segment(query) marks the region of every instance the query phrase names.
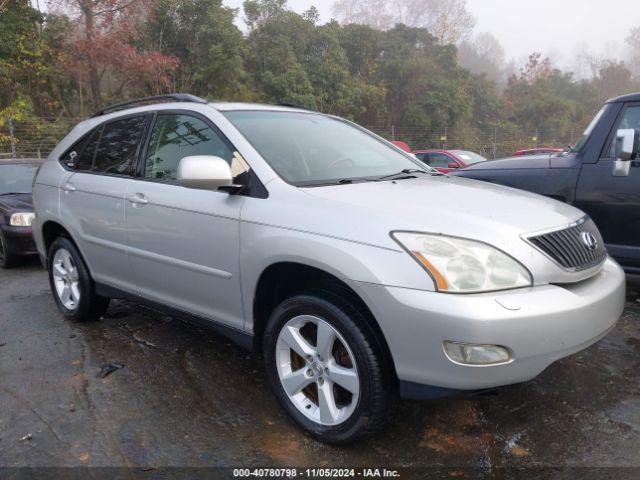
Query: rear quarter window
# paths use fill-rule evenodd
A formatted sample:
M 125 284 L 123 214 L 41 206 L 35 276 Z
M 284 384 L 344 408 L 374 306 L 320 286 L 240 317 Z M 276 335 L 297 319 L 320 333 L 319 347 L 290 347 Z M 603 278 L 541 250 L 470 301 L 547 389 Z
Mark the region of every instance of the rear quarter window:
M 83 157 L 87 144 L 97 136 L 102 127 L 98 127 L 83 136 L 77 141 L 60 156 L 59 161 L 64 168 L 75 170 L 89 170 L 91 167 L 93 159 L 93 154 L 90 155 L 87 163 L 87 156 Z M 95 151 L 96 143 L 93 146 L 93 151 Z
M 130 175 L 134 173 L 136 156 L 141 142 L 148 115 L 139 115 L 115 120 L 99 125 L 76 142 L 66 151 L 62 154 L 59 160 L 63 167 L 69 170 L 120 175 Z

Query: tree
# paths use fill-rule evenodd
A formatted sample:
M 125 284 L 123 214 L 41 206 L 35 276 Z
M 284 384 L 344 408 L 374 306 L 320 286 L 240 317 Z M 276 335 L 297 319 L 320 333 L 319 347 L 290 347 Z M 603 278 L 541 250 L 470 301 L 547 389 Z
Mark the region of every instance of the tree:
M 380 30 L 386 30 L 392 28 L 398 19 L 389 10 L 389 5 L 387 0 L 336 0 L 333 5 L 332 10 L 334 15 L 344 24 L 360 24 L 367 25 Z
M 69 40 L 69 66 L 82 91 L 84 83 L 88 83 L 93 105 L 98 106 L 102 104 L 105 96 L 121 98 L 127 92 L 151 91 L 157 93 L 169 85 L 170 78 L 167 74 L 178 66 L 178 58 L 165 56 L 156 50 L 145 50 L 134 45 L 141 37 L 140 23 L 149 10 L 146 0 L 53 0 L 50 8 L 62 12 L 69 13 L 79 21 L 70 23 Z
M 640 26 L 632 29 L 626 39 L 626 42 L 630 48 L 630 52 L 629 65 L 632 66 L 633 71 L 634 75 L 640 79 Z
M 472 40 L 463 40 L 458 47 L 458 58 L 460 65 L 477 75 L 485 74 L 488 79 L 498 84 L 505 84 L 505 53 L 504 49 L 496 37 L 488 33 L 483 33 L 478 35 Z
M 470 33 L 475 24 L 475 17 L 467 10 L 466 0 L 394 0 L 390 1 L 378 0 L 336 0 L 333 6 L 333 13 L 344 23 L 359 23 L 369 25 L 375 28 L 386 30 L 399 23 L 413 27 L 424 27 L 443 44 L 456 44 Z
M 18 112 L 26 111 L 40 116 L 57 115 L 65 103 L 62 89 L 65 82 L 61 67 L 64 56 L 61 50 L 56 48 L 55 42 L 59 35 L 55 28 L 51 28 L 54 17 L 44 15 L 32 8 L 27 0 L 7 0 L 0 16 L 0 74 L 0 110 L 8 109 L 14 117 L 19 116 Z
M 245 22 L 251 30 L 258 27 L 265 21 L 281 14 L 287 10 L 286 5 L 288 0 L 245 0 L 243 7 L 245 14 Z
M 247 54 L 245 62 L 253 83 L 253 88 L 259 92 L 262 99 L 272 102 L 281 102 L 315 106 L 311 83 L 302 62 L 309 37 L 314 29 L 314 24 L 286 8 L 286 3 L 278 0 L 247 0 L 245 4 L 245 19 L 251 31 L 247 39 Z
M 233 23 L 238 11 L 222 5 L 222 0 L 155 0 L 153 15 L 146 21 L 145 28 L 146 35 L 143 43 L 148 50 L 157 50 L 167 57 L 180 59 L 180 64 L 171 74 L 171 83 L 174 89 L 214 98 L 241 99 L 251 98 L 246 89 L 247 76 L 243 64 L 245 42 L 242 33 Z
M 535 52 L 529 56 L 529 61 L 520 71 L 519 76 L 515 74 L 512 75 L 509 80 L 509 85 L 512 85 L 520 83 L 525 83 L 532 84 L 538 81 L 538 80 L 547 78 L 552 73 L 552 66 L 551 61 L 548 57 L 542 58 L 542 54 L 538 52 Z
M 629 93 L 637 88 L 637 84 L 633 81 L 631 71 L 623 61 L 610 60 L 604 63 L 600 69 L 597 76 L 593 79 L 593 83 L 596 87 L 598 91 L 598 99 L 602 102 L 608 99 L 622 94 Z
M 466 83 L 467 73 L 456 64 L 456 47 L 439 45 L 436 38 L 425 29 L 408 27 L 399 25 L 383 35 L 381 42 L 384 53 L 380 60 L 377 74 L 388 91 L 386 101 L 390 124 L 409 125 L 431 130 L 447 125 L 451 126 L 470 118 L 471 110 L 471 103 Z

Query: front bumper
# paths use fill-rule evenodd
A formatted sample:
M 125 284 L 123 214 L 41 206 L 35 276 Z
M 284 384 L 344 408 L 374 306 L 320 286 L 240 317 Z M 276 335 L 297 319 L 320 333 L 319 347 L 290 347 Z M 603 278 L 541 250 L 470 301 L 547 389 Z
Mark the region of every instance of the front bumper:
M 575 284 L 565 285 L 547 285 L 500 292 L 464 295 L 456 295 L 360 283 L 361 292 L 377 319 L 388 343 L 400 381 L 415 388 L 417 384 L 456 390 L 479 390 L 527 381 L 535 377 L 556 360 L 584 349 L 604 336 L 614 327 L 624 308 L 625 296 L 625 277 L 621 268 L 611 259 L 607 259 L 601 271 L 593 277 Z M 454 363 L 445 356 L 442 345 L 444 340 L 481 344 L 489 344 L 509 347 L 513 357 L 510 363 L 491 366 L 467 366 Z
M 32 232 L 32 227 L 27 226 L 23 227 L 19 227 L 7 225 L 2 226 L 2 232 L 6 240 L 9 253 L 16 255 L 30 255 L 38 253 L 36 247 Z

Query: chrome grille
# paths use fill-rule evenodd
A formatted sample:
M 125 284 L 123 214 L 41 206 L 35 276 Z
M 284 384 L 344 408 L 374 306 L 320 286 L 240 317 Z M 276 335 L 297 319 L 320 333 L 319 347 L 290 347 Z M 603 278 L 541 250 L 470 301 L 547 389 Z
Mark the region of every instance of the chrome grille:
M 575 271 L 587 269 L 600 263 L 606 258 L 606 249 L 600 233 L 594 222 L 590 218 L 586 217 L 568 228 L 526 238 L 530 243 L 540 250 L 565 269 Z M 595 238 L 595 246 L 592 244 Z

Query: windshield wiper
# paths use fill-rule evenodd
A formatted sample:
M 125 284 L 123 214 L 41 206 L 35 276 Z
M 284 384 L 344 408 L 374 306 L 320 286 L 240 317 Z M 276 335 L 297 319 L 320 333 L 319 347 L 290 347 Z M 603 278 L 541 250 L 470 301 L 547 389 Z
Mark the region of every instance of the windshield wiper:
M 405 169 L 401 171 L 393 174 L 378 177 L 375 181 L 392 180 L 406 179 L 413 178 L 417 178 L 415 174 L 438 175 L 445 175 L 441 173 L 434 170 L 433 172 L 417 169 Z
M 7 192 L 5 193 L 0 193 L 0 196 L 9 195 L 28 195 L 32 193 L 28 192 Z

